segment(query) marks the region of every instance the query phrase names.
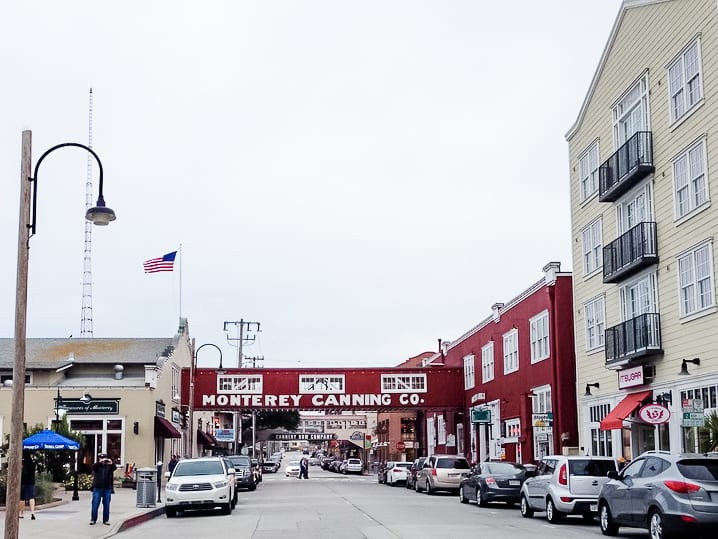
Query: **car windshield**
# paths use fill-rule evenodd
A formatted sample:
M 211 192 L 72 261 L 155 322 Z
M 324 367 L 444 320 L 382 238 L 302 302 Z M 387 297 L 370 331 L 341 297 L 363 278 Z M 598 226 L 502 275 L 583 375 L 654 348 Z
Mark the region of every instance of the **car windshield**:
M 289 464 L 289 466 L 299 466 L 299 461 L 290 461 Z
M 249 467 L 250 465 L 250 459 L 247 457 L 240 456 L 236 456 L 234 457 L 229 457 L 229 459 L 235 467 Z
M 462 458 L 439 458 L 436 464 L 436 468 L 449 469 L 468 469 L 470 468 L 467 460 Z
M 609 471 L 616 471 L 615 461 L 606 459 L 601 460 L 597 459 L 575 459 L 573 460 L 569 460 L 569 475 L 578 476 L 605 477 Z
M 184 476 L 207 475 L 217 475 L 224 474 L 224 470 L 222 464 L 218 461 L 186 461 L 178 463 L 174 471 L 174 476 Z
M 698 481 L 718 481 L 718 460 L 712 459 L 710 460 L 684 460 L 677 463 L 677 466 L 682 475 L 686 478 Z
M 523 470 L 519 467 L 509 463 L 489 463 L 486 467 L 488 473 L 498 475 L 520 475 Z

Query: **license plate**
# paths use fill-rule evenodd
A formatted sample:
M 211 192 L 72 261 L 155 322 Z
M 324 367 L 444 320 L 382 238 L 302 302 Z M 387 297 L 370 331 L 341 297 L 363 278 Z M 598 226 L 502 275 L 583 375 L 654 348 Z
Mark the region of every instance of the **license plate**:
M 450 473 L 449 472 L 448 477 L 457 477 L 461 474 L 455 473 Z
M 516 480 L 509 480 L 509 485 L 512 486 L 518 486 L 520 485 L 520 481 Z
M 599 511 L 598 510 L 598 505 L 596 504 L 590 504 L 590 511 L 595 512 Z

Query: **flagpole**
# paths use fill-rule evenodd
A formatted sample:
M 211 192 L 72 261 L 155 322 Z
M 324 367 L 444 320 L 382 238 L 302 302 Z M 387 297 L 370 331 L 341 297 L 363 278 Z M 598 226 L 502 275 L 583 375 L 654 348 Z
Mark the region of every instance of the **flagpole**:
M 182 265 L 183 261 L 182 250 L 182 245 L 180 242 L 179 247 L 180 262 L 179 267 L 179 312 L 180 324 L 182 320 Z

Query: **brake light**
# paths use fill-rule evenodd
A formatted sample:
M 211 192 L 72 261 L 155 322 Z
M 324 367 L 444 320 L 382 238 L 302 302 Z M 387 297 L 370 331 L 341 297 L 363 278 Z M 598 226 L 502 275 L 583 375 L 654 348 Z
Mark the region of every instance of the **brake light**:
M 560 497 L 561 501 L 564 503 L 569 503 L 574 500 L 570 497 Z
M 700 490 L 700 486 L 694 484 L 688 483 L 682 481 L 666 480 L 664 483 L 666 487 L 675 492 L 681 494 L 687 494 L 692 492 L 696 492 Z
M 492 477 L 487 477 L 485 480 L 488 485 L 494 485 L 496 484 L 496 480 Z
M 683 522 L 689 523 L 693 523 L 697 522 L 697 519 L 695 517 L 688 515 L 681 515 L 680 517 Z
M 565 462 L 561 467 L 559 471 L 558 482 L 561 485 L 568 486 L 567 465 Z
M 437 474 L 436 469 L 434 468 L 431 469 L 431 474 L 432 476 L 436 476 Z
M 399 472 L 403 470 L 402 469 L 398 467 L 396 468 L 395 468 L 391 471 L 395 472 Z

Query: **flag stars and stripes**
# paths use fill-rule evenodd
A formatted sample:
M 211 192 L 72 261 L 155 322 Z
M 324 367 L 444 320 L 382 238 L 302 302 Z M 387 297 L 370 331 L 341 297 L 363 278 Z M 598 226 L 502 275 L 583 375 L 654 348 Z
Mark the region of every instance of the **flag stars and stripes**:
M 177 251 L 166 254 L 159 258 L 150 259 L 144 262 L 143 265 L 145 273 L 153 273 L 165 271 L 173 271 L 174 267 L 174 262 L 176 257 Z

